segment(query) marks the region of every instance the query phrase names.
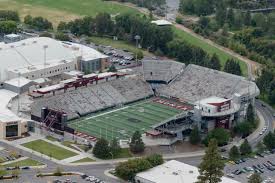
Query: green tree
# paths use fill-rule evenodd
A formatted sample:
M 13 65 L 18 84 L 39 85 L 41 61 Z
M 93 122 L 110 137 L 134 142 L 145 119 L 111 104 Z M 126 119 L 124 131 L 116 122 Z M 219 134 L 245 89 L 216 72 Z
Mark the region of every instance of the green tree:
M 253 174 L 251 174 L 253 175 L 249 177 L 248 182 L 249 183 L 262 183 L 263 180 L 262 179 L 260 175 L 261 174 L 255 173 Z
M 145 147 L 145 146 L 142 140 L 141 135 L 139 131 L 136 131 L 133 135 L 131 139 L 130 146 L 130 151 L 134 153 L 142 153 L 144 151 Z
M 219 146 L 226 145 L 228 142 L 230 138 L 230 135 L 228 131 L 222 128 L 217 128 L 209 132 L 207 136 L 204 141 L 204 144 L 207 145 L 208 145 L 208 144 L 211 139 L 216 139 Z
M 115 138 L 114 138 L 111 143 L 110 148 L 110 150 L 113 155 L 114 156 L 118 155 L 121 151 L 121 148 L 117 139 Z
M 211 58 L 210 61 L 210 62 L 208 67 L 216 70 L 220 70 L 221 68 L 220 60 L 216 53 L 214 53 Z
M 270 150 L 274 149 L 275 147 L 275 137 L 274 133 L 270 132 L 264 137 L 263 141 L 265 146 Z
M 251 103 L 248 105 L 247 111 L 247 115 L 246 113 L 247 117 L 247 121 L 253 124 L 255 123 L 255 119 L 254 108 Z
M 116 175 L 124 180 L 133 180 L 136 174 L 138 173 L 149 169 L 152 168 L 152 167 L 149 161 L 148 161 L 144 158 L 138 158 L 136 159 L 131 159 L 126 162 L 119 163 L 119 164 L 115 169 Z
M 164 162 L 162 155 L 158 154 L 153 154 L 149 156 L 145 159 L 151 164 L 152 168 L 153 167 L 163 164 Z
M 55 39 L 62 41 L 70 41 L 71 40 L 69 36 L 68 35 L 63 33 L 64 32 L 57 32 L 55 35 Z
M 211 182 L 212 183 L 216 183 L 221 182 L 221 178 L 223 175 L 223 169 L 225 165 L 220 154 L 218 149 L 217 142 L 215 139 L 211 139 L 207 148 L 205 154 L 201 163 L 199 166 L 199 170 L 200 176 L 199 174 L 197 183 L 207 183 Z
M 0 10 L 0 21 L 12 21 L 19 22 L 20 20 L 18 12 L 14 11 L 6 10 Z
M 240 153 L 238 147 L 234 145 L 230 150 L 229 153 L 229 158 L 233 160 L 236 160 L 240 158 Z
M 238 75 L 242 75 L 241 68 L 238 62 L 233 59 L 228 59 L 225 64 L 224 69 L 224 71 L 232 74 Z
M 244 25 L 249 26 L 251 25 L 251 13 L 248 11 L 247 11 L 244 16 Z
M 257 152 L 262 153 L 264 152 L 265 148 L 264 144 L 262 142 L 258 142 L 256 146 L 257 150 Z
M 57 28 L 58 31 L 63 32 L 67 30 L 68 28 L 68 26 L 66 22 L 61 21 L 58 25 Z
M 267 92 L 273 79 L 273 75 L 272 71 L 267 69 L 263 69 L 261 75 L 258 77 L 256 81 L 257 85 L 261 91 L 262 92 Z
M 137 51 L 137 59 L 139 60 L 143 59 L 144 56 L 142 51 L 138 50 L 140 51 Z
M 109 67 L 108 72 L 117 72 L 117 70 L 114 64 L 113 64 Z
M 200 143 L 201 139 L 199 130 L 197 126 L 196 125 L 192 131 L 191 130 L 190 139 L 190 143 L 195 145 L 196 144 Z
M 15 21 L 0 21 L 0 35 L 14 33 L 18 32 L 17 31 L 17 25 Z
M 242 144 L 241 143 L 240 149 L 240 153 L 243 155 L 247 155 L 251 153 L 252 151 L 252 149 L 247 139 L 246 138 Z
M 112 32 L 113 30 L 113 25 L 114 23 L 111 18 L 110 14 L 106 13 L 99 13 L 95 18 L 95 29 L 97 34 L 100 35 L 104 35 Z
M 230 27 L 234 26 L 235 20 L 235 16 L 234 12 L 232 8 L 230 8 L 227 13 L 227 21 L 230 26 Z
M 182 24 L 183 23 L 183 19 L 179 16 L 177 16 L 175 21 L 176 21 L 177 24 Z
M 95 145 L 93 149 L 93 153 L 97 158 L 106 159 L 109 157 L 110 157 L 110 149 L 108 141 L 103 138 L 102 138 L 98 140 Z
M 26 15 L 24 18 L 24 23 L 28 25 L 31 25 L 33 20 L 33 17 L 30 15 Z
M 247 121 L 243 121 L 245 122 L 238 123 L 234 128 L 234 131 L 243 137 L 247 137 L 250 133 L 252 133 L 254 127 L 252 123 Z
M 226 9 L 224 4 L 223 1 L 220 1 L 217 6 L 215 18 L 219 26 L 222 27 L 224 25 L 226 18 Z

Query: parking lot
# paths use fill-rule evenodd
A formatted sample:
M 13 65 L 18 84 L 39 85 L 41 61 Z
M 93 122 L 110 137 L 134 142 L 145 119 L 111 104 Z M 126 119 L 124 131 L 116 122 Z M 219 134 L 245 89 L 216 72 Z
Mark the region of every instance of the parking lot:
M 243 183 L 247 182 L 249 177 L 250 176 L 255 172 L 259 173 L 263 179 L 264 180 L 266 180 L 266 183 L 269 182 L 275 182 L 275 154 L 273 154 L 269 152 L 265 152 L 255 156 L 252 158 L 247 158 L 241 159 L 244 161 L 237 162 L 237 164 L 233 162 L 227 164 L 224 171 L 226 176 L 227 176 Z
M 12 152 L 9 150 L 5 149 L 1 149 L 0 152 L 0 162 L 2 163 L 15 160 L 18 158 L 22 157 L 18 152 L 14 153 L 16 152 Z
M 121 69 L 129 67 L 132 67 L 136 65 L 135 58 L 135 54 L 130 52 L 127 50 L 126 49 L 124 50 L 112 48 L 113 47 L 109 46 L 98 45 L 91 43 L 89 46 L 97 50 L 98 50 L 106 55 L 110 56 L 110 62 L 115 65 L 117 69 Z

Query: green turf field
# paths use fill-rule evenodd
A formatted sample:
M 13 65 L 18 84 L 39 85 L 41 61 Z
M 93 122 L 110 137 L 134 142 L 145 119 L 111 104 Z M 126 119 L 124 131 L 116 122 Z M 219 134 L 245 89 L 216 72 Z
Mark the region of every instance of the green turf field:
M 69 125 L 72 128 L 76 129 L 77 131 L 85 133 L 98 138 L 102 137 L 111 140 L 112 138 L 125 139 L 129 139 L 133 133 L 137 130 L 143 132 L 151 128 L 151 126 L 169 118 L 181 112 L 180 110 L 150 101 L 146 101 L 127 106 L 122 108 L 92 116 L 70 122 Z

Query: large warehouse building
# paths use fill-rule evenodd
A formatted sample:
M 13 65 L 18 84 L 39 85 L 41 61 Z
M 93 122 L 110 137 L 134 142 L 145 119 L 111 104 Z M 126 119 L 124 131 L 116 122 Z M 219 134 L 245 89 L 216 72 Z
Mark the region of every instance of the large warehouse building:
M 83 71 L 87 73 L 99 71 L 103 71 L 107 66 L 108 57 L 93 49 L 89 47 L 82 45 L 74 43 L 64 42 L 58 41 L 51 38 L 43 37 L 35 37 L 7 44 L 0 44 L 0 57 L 2 62 L 0 66 L 1 77 L 0 79 L 2 82 L 8 80 L 21 76 L 32 80 L 40 78 L 44 78 L 56 76 L 68 71 L 77 70 Z

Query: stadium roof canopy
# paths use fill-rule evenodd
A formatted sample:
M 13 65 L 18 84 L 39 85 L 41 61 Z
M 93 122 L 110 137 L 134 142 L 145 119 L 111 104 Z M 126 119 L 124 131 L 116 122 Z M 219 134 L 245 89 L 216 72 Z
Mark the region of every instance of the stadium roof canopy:
M 6 81 L 7 77 L 6 71 L 12 71 L 16 73 L 18 72 L 22 73 L 31 71 L 35 69 L 43 69 L 45 58 L 47 64 L 52 66 L 60 64 L 64 64 L 65 62 L 69 62 L 74 61 L 81 56 L 85 60 L 90 59 L 103 58 L 107 57 L 92 48 L 82 45 L 73 43 L 65 42 L 58 41 L 54 39 L 46 37 L 35 37 L 7 44 L 0 44 L 0 59 L 1 57 L 0 66 L 0 81 Z
M 171 160 L 163 164 L 148 170 L 144 172 L 138 173 L 136 176 L 136 180 L 140 180 L 140 182 L 164 183 L 169 183 L 167 182 L 176 183 L 193 183 L 197 181 L 197 177 L 199 176 L 198 168 L 181 162 L 175 160 Z M 240 183 L 237 181 L 233 180 L 226 177 L 222 177 L 221 183 Z

